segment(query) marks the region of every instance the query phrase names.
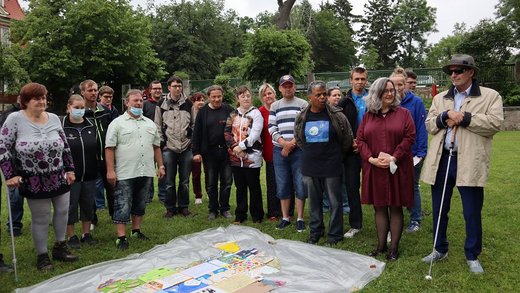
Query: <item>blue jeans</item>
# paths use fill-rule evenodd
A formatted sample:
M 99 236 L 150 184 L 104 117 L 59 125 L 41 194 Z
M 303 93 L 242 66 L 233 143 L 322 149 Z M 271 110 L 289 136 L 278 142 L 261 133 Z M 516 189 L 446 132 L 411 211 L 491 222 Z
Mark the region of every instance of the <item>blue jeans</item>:
M 214 148 L 209 148 L 208 153 L 204 154 L 203 159 L 205 178 L 206 191 L 209 199 L 209 212 L 216 214 L 220 211 L 222 213 L 230 209 L 229 201 L 232 182 L 233 181 L 231 168 L 229 163 L 227 149 L 216 147 Z M 220 188 L 218 188 L 218 182 L 220 178 Z
M 14 189 L 9 189 L 10 209 L 11 209 L 13 224 L 13 229 L 20 229 L 20 231 L 23 227 L 23 223 L 22 223 L 24 211 L 24 204 L 23 195 L 22 197 L 19 193 L 18 187 Z M 6 224 L 8 231 L 10 225 L 9 220 L 9 216 L 8 216 Z
M 166 194 L 166 177 L 165 177 L 158 179 L 158 198 L 161 200 L 159 201 L 165 202 Z M 154 184 L 154 180 L 152 180 L 150 185 L 149 192 L 149 196 L 147 200 L 147 202 L 152 202 L 154 196 L 155 190 Z
M 303 176 L 303 180 L 306 192 L 309 196 L 310 212 L 310 220 L 309 225 L 311 238 L 312 237 L 318 238 L 324 235 L 325 228 L 323 221 L 323 202 L 324 194 L 327 194 L 329 199 L 331 215 L 329 221 L 327 237 L 329 241 L 339 241 L 343 239 L 343 224 L 342 201 L 342 194 L 341 190 L 342 180 L 342 176 L 334 177 L 328 177 L 324 178 Z
M 96 191 L 95 196 L 95 203 L 96 209 L 104 209 L 105 207 L 105 200 L 104 185 L 103 174 L 99 173 L 96 179 L 95 180 Z
M 163 162 L 166 168 L 166 188 L 165 207 L 169 210 L 180 210 L 183 208 L 187 208 L 189 204 L 189 180 L 191 171 L 193 156 L 191 149 L 187 149 L 181 153 L 177 153 L 168 149 L 163 151 Z M 176 180 L 177 170 L 179 173 L 179 182 L 178 191 L 176 188 Z
M 415 173 L 414 182 L 414 206 L 408 209 L 410 213 L 410 221 L 415 221 L 421 223 L 422 221 L 422 206 L 421 201 L 420 186 L 419 181 L 423 163 L 424 161 L 424 157 L 414 168 Z
M 290 198 L 294 189 L 295 195 L 297 199 L 305 200 L 306 196 L 301 171 L 302 155 L 303 153 L 301 149 L 297 148 L 287 157 L 283 157 L 281 154 L 282 148 L 275 146 L 273 152 L 273 160 L 275 172 L 277 191 L 277 197 L 281 200 Z
M 112 217 L 113 223 L 122 224 L 130 223 L 130 215 L 135 216 L 141 216 L 145 215 L 146 199 L 148 195 L 148 190 L 150 182 L 153 178 L 151 177 L 137 177 L 134 178 L 116 181 L 116 184 L 114 194 L 114 213 Z

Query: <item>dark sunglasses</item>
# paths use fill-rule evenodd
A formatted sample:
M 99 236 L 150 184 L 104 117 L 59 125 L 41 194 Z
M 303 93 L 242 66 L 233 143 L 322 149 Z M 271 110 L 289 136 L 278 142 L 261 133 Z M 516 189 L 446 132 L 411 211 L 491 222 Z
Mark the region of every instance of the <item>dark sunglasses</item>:
M 455 75 L 459 75 L 463 73 L 468 69 L 464 68 L 459 68 L 457 69 L 449 70 L 449 75 L 453 75 L 451 74 L 455 73 Z

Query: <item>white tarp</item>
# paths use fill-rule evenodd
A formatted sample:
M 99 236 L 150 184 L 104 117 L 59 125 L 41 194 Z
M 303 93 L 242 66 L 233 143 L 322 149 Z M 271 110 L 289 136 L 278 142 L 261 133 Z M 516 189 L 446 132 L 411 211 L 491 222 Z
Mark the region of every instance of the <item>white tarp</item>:
M 281 239 L 276 240 L 254 228 L 235 225 L 230 226 L 210 229 L 196 233 L 175 238 L 166 244 L 157 246 L 146 252 L 139 254 L 134 254 L 122 259 L 109 261 L 82 268 L 53 278 L 30 287 L 18 289 L 15 292 L 95 292 L 98 285 L 110 279 L 135 279 L 155 268 L 176 268 L 185 267 L 195 261 L 210 258 L 222 252 L 212 245 L 220 242 L 235 241 L 243 249 L 255 248 L 265 254 L 279 260 L 280 264 L 280 272 L 263 276 L 268 280 L 286 282 L 283 286 L 278 287 L 274 292 L 342 292 L 359 290 L 382 273 L 385 263 L 370 257 L 346 251 L 325 247 L 312 245 L 296 241 Z

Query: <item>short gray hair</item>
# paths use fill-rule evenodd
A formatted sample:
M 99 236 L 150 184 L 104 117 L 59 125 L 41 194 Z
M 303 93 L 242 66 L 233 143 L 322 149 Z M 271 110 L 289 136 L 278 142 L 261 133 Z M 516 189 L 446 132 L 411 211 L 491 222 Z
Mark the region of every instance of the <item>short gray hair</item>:
M 385 77 L 382 77 L 375 80 L 369 89 L 368 95 L 364 99 L 366 103 L 366 107 L 367 111 L 373 113 L 377 113 L 381 110 L 382 106 L 382 96 L 386 87 L 387 83 L 391 83 L 395 89 L 395 85 L 390 79 Z M 400 103 L 399 97 L 395 93 L 395 98 L 393 102 L 389 107 L 393 108 L 397 107 Z
M 128 91 L 125 96 L 125 101 L 128 101 L 130 96 L 138 94 L 142 96 L 143 95 L 141 90 L 137 89 L 132 89 L 128 90 Z
M 314 81 L 310 83 L 307 90 L 307 95 L 310 96 L 311 96 L 314 88 L 322 88 L 326 89 L 326 85 L 325 82 L 321 81 Z

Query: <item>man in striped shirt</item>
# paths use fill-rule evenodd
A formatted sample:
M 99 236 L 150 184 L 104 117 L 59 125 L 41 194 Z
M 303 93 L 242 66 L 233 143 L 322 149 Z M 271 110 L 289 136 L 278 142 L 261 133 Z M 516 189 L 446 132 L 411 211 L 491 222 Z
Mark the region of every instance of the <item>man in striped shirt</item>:
M 284 98 L 274 102 L 271 106 L 269 117 L 269 132 L 274 143 L 273 158 L 277 188 L 277 196 L 280 200 L 283 218 L 275 228 L 280 230 L 284 229 L 290 225 L 289 210 L 292 192 L 295 191 L 297 215 L 296 230 L 302 233 L 305 229 L 305 224 L 303 220 L 303 214 L 306 195 L 305 197 L 301 168 L 302 150 L 297 148 L 294 136 L 294 125 L 296 117 L 308 104 L 305 100 L 295 97 L 296 87 L 294 78 L 289 75 L 283 75 L 279 81 L 279 90 Z

